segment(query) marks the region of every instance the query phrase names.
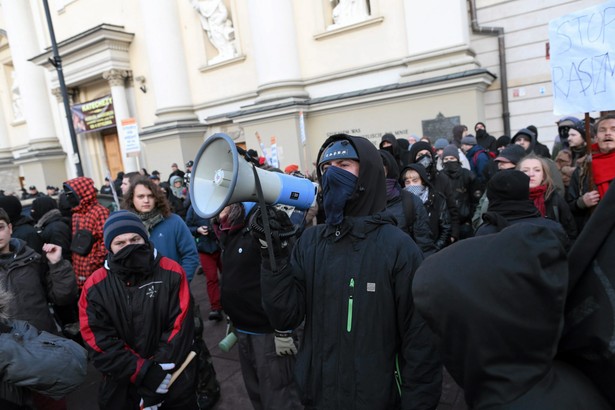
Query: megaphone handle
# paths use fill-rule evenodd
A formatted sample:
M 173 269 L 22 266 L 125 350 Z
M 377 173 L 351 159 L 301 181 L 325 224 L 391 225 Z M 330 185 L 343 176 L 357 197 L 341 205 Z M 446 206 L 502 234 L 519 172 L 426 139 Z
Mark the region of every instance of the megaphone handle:
M 262 189 L 256 168 L 254 164 L 252 164 L 252 168 L 254 176 L 256 190 L 262 217 L 263 225 L 268 252 L 270 260 L 270 265 L 273 272 L 277 272 L 277 265 L 275 259 L 275 254 L 274 254 L 272 237 L 269 222 L 269 218 L 263 193 Z

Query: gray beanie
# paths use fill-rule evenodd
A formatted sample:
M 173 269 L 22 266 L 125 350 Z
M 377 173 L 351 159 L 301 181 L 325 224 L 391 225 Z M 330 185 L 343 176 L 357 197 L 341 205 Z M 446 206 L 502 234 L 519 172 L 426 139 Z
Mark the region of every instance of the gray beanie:
M 437 149 L 444 149 L 450 143 L 444 138 L 439 138 L 435 141 L 434 146 L 434 147 L 437 151 Z
M 460 160 L 459 156 L 459 152 L 457 146 L 453 144 L 450 144 L 445 147 L 443 151 L 442 158 L 444 158 L 448 156 L 452 156 L 456 158 L 458 162 Z
M 475 137 L 472 135 L 467 135 L 461 139 L 461 144 L 473 145 L 477 145 L 477 141 Z

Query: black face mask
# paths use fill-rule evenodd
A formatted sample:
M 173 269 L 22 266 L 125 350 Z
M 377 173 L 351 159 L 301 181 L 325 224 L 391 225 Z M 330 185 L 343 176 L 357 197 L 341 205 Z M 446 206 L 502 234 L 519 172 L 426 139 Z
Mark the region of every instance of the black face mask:
M 443 163 L 443 166 L 444 170 L 452 172 L 457 171 L 461 169 L 461 165 L 460 162 L 456 161 L 449 161 L 451 162 L 447 162 Z
M 72 208 L 76 207 L 79 203 L 80 201 L 79 197 L 75 192 L 71 191 L 66 191 L 65 194 L 67 201 L 69 204 L 71 208 Z
M 124 277 L 130 281 L 131 278 L 136 278 L 148 275 L 152 268 L 154 260 L 151 243 L 148 242 L 144 244 L 135 244 L 127 245 L 115 254 L 109 253 L 107 261 L 110 269 L 113 273 Z
M 486 131 L 483 129 L 478 129 L 476 132 L 476 136 L 477 138 L 481 138 L 487 135 Z

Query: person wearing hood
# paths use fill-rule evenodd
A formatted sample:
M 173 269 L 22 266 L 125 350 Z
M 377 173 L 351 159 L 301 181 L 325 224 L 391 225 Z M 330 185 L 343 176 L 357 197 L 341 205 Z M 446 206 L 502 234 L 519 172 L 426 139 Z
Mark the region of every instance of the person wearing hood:
M 578 121 L 567 130 L 568 137 L 567 138 L 568 147 L 560 150 L 554 160 L 562 176 L 562 179 L 566 188 L 569 186 L 572 175 L 577 167 L 584 166 L 586 159 L 587 153 L 586 130 L 584 121 Z M 590 125 L 591 140 L 593 140 L 595 134 L 593 125 Z
M 551 155 L 547 146 L 539 142 L 538 137 L 538 131 L 537 127 L 533 125 L 530 125 L 525 128 L 527 129 L 534 133 L 536 140 L 534 149 L 534 153 L 539 156 L 546 158 L 551 158 Z
M 446 199 L 446 205 L 450 214 L 451 234 L 448 242 L 452 243 L 459 239 L 459 216 L 454 196 L 449 177 L 445 174 L 437 171 L 433 150 L 430 144 L 422 141 L 420 141 L 411 147 L 410 154 L 410 164 L 420 164 L 426 169 L 429 182 L 435 190 L 443 194 Z M 403 180 L 400 181 L 403 187 L 404 185 Z M 403 172 L 401 176 L 403 177 Z
M 427 259 L 417 271 L 413 285 L 413 293 L 418 311 L 437 336 L 443 363 L 457 383 L 463 388 L 467 405 L 472 409 L 540 410 L 548 409 L 567 410 L 591 409 L 596 410 L 612 409 L 599 389 L 599 383 L 613 397 L 611 364 L 606 372 L 607 357 L 613 358 L 608 346 L 612 339 L 612 313 L 605 288 L 598 291 L 603 295 L 600 308 L 595 308 L 595 295 L 590 293 L 581 294 L 577 310 L 568 311 L 569 270 L 565 248 L 560 236 L 547 226 L 520 223 L 504 229 L 499 233 L 467 239 Z M 575 338 L 568 341 L 569 353 L 574 356 L 580 344 L 579 333 L 585 332 L 587 336 L 577 360 L 566 361 L 558 355 L 558 348 L 565 337 L 564 324 L 569 321 L 577 326 Z M 606 341 L 598 349 L 586 322 Z M 593 308 L 603 316 L 586 319 Z M 591 275 L 597 283 L 605 281 L 597 275 Z M 585 361 L 584 369 L 578 365 L 578 359 Z M 500 171 L 491 181 L 503 173 L 520 171 Z M 594 381 L 589 378 L 586 369 L 593 373 Z M 456 261 L 455 269 L 451 269 L 451 261 Z M 594 238 L 588 238 L 585 244 L 592 243 Z
M 386 187 L 384 169 L 378 150 L 365 138 L 338 133 L 328 138 L 319 150 L 317 176 L 323 190 L 323 201 L 326 223 L 306 229 L 290 253 L 284 243 L 276 240 L 276 246 L 261 249 L 262 262 L 261 283 L 263 306 L 275 329 L 294 329 L 305 320 L 305 328 L 298 352 L 295 374 L 302 402 L 306 408 L 373 410 L 382 410 L 400 407 L 404 409 L 436 409 L 441 391 L 441 368 L 431 333 L 425 326 L 421 317 L 414 312 L 410 291 L 414 272 L 422 260 L 422 252 L 410 237 L 395 226 L 394 218 L 386 212 Z M 289 225 L 287 214 L 276 214 L 273 238 L 280 237 L 280 226 Z M 257 231 L 252 231 L 261 244 L 267 243 Z M 396 387 L 396 363 L 400 378 Z
M 394 135 L 390 133 L 386 133 L 382 135 L 380 144 L 379 145 L 379 149 L 387 151 L 395 158 L 398 167 L 403 167 L 403 163 L 401 159 L 401 150 L 398 142 Z
M 70 221 L 63 216 L 58 208 L 57 201 L 50 197 L 42 197 L 34 200 L 30 212 L 32 217 L 35 222 L 35 226 L 36 231 L 44 243 L 50 243 L 58 245 L 62 248 L 62 257 L 70 262 L 72 258 L 72 254 L 70 250 L 71 234 L 70 225 Z
M 461 140 L 461 149 L 464 153 L 470 164 L 471 170 L 475 174 L 478 181 L 484 187 L 488 180 L 487 170 L 490 162 L 490 154 L 478 143 L 476 138 L 472 135 L 468 135 Z
M 495 137 L 491 135 L 487 132 L 486 125 L 482 122 L 477 122 L 474 127 L 475 137 L 476 135 L 477 144 L 484 148 L 488 152 L 497 152 L 497 141 Z
M 429 225 L 434 241 L 434 247 L 437 252 L 448 245 L 451 232 L 451 227 L 450 216 L 444 195 L 435 189 L 429 180 L 425 168 L 420 164 L 411 164 L 402 170 L 401 177 L 404 183 L 404 189 L 419 197 L 426 211 L 429 218 Z
M 426 257 L 435 251 L 432 233 L 429 224 L 429 217 L 422 202 L 419 197 L 406 190 L 402 189 L 399 183 L 399 170 L 392 155 L 386 151 L 380 149 L 380 153 L 385 171 L 387 191 L 387 203 L 386 208 L 395 218 L 397 222 L 397 226 L 412 237 L 415 242 L 423 252 Z
M 148 408 L 155 409 L 164 402 L 164 409 L 197 410 L 196 385 L 197 361 L 191 361 L 170 387 L 171 371 L 180 367 L 190 353 L 194 336 L 193 304 L 185 272 L 178 263 L 159 254 L 154 245 L 148 238 L 148 231 L 137 215 L 125 210 L 120 210 L 111 214 L 104 226 L 104 245 L 109 252 L 104 266 L 97 270 L 85 283 L 79 302 L 81 332 L 94 366 L 105 376 L 99 392 L 98 402 L 100 410 Z
M 31 249 L 42 255 L 42 247 L 44 243 L 34 227 L 35 223 L 31 216 L 22 215 L 22 205 L 19 199 L 12 195 L 0 196 L 0 207 L 6 211 L 10 219 L 14 238 L 18 238 L 24 240 Z
M 67 200 L 72 209 L 72 237 L 71 241 L 72 263 L 77 279 L 77 284 L 81 288 L 87 279 L 94 271 L 103 266 L 106 251 L 103 240 L 103 226 L 109 215 L 109 210 L 97 202 L 96 190 L 93 180 L 87 177 L 78 177 L 65 182 L 63 186 Z
M 604 196 L 615 176 L 615 114 L 607 114 L 596 121 L 596 142 L 591 147 L 591 162 L 585 162 L 583 166 L 577 168 L 572 175 L 566 196 L 566 200 L 576 218 L 578 230 L 582 230 L 591 214 L 591 208 L 595 207 Z M 591 181 L 590 181 L 588 169 L 591 165 Z
M 568 139 L 568 132 L 570 128 L 574 126 L 574 124 L 580 121 L 578 118 L 572 116 L 568 116 L 562 118 L 556 122 L 558 129 L 558 134 L 555 138 L 553 146 L 552 156 L 555 160 L 560 150 L 569 148 Z
M 409 140 L 405 138 L 397 138 L 398 145 L 400 149 L 400 156 L 401 162 L 404 166 L 408 164 L 409 162 L 409 153 L 410 145 L 411 145 Z
M 443 172 L 449 177 L 459 214 L 460 224 L 460 239 L 467 238 L 473 236 L 474 230 L 471 223 L 473 215 L 479 200 L 484 193 L 473 172 L 462 167 L 459 158 L 459 151 L 455 145 L 451 144 L 445 147 L 442 152 L 443 168 Z

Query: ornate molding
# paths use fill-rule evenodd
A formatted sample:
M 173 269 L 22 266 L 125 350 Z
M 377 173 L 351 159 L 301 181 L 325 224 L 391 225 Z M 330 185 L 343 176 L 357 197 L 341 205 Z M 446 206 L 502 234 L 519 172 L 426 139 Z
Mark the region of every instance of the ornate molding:
M 109 82 L 110 87 L 119 86 L 125 86 L 126 79 L 132 74 L 127 70 L 112 69 L 103 72 L 102 77 Z
M 60 87 L 56 87 L 51 90 L 51 94 L 55 96 L 58 103 L 62 103 L 63 102 L 62 97 L 62 95 Z M 69 103 L 73 105 L 75 97 L 77 94 L 78 90 L 75 88 L 67 88 L 67 91 L 69 99 Z

